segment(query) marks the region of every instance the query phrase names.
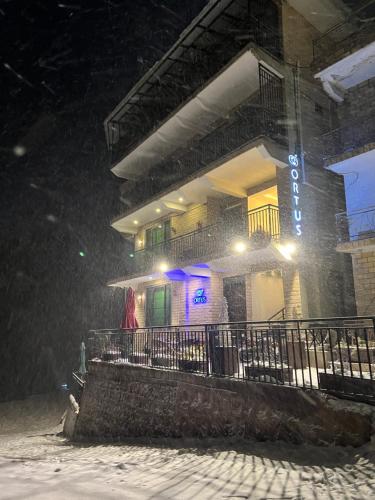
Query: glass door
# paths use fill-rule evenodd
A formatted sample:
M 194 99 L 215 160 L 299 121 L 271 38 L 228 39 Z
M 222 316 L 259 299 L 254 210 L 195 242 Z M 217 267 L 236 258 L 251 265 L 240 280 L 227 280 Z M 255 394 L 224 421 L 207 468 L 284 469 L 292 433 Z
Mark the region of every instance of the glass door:
M 171 292 L 170 285 L 166 285 L 164 286 L 146 288 L 146 326 L 163 326 L 171 324 Z

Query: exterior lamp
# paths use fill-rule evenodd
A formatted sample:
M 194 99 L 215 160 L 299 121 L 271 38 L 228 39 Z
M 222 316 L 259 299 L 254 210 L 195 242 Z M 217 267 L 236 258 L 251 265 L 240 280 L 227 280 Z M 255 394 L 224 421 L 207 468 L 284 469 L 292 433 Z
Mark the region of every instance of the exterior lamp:
M 287 244 L 282 244 L 279 246 L 279 250 L 282 255 L 283 255 L 285 259 L 290 260 L 292 260 L 292 254 L 293 256 L 296 252 L 297 248 L 295 243 L 285 243 Z
M 243 241 L 236 241 L 235 243 L 234 241 L 233 248 L 234 252 L 240 254 L 244 253 L 247 249 L 247 244 Z
M 168 264 L 165 262 L 163 262 L 159 264 L 159 271 L 165 273 L 163 272 L 167 272 L 169 268 Z

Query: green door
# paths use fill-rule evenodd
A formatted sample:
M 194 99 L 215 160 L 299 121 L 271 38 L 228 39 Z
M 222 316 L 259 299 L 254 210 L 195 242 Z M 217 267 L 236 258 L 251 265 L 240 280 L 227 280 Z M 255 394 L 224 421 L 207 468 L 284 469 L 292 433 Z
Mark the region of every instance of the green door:
M 164 285 L 166 286 L 154 287 L 150 287 L 146 289 L 146 326 L 163 326 L 171 324 L 171 294 L 170 285 Z
M 170 222 L 171 221 L 167 220 L 152 227 L 146 230 L 145 246 L 148 248 L 156 246 L 167 241 L 170 237 Z

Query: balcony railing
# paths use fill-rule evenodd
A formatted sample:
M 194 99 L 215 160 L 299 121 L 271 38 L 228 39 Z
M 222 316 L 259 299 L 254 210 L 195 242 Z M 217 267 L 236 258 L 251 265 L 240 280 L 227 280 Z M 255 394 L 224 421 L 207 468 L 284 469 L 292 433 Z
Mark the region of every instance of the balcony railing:
M 339 155 L 347 153 L 354 152 L 360 148 L 375 142 L 375 121 L 373 116 L 368 116 L 359 121 L 353 121 L 335 129 L 322 135 L 318 138 L 322 152 L 324 160 L 328 161 Z
M 375 207 L 369 207 L 369 208 L 349 214 L 345 212 L 337 214 L 336 219 L 338 243 L 342 243 L 361 240 L 369 238 L 375 238 Z
M 277 58 L 282 58 L 282 34 L 279 27 L 280 21 L 277 6 L 268 2 L 266 7 L 263 0 L 229 0 L 223 1 L 215 1 L 183 34 L 178 41 L 157 64 L 153 66 L 134 88 L 116 111 L 107 124 L 107 135 L 109 144 L 115 155 L 114 160 L 123 156 L 136 147 L 143 138 L 162 123 L 173 111 L 185 102 L 251 42 L 261 47 Z M 270 19 L 270 12 L 274 8 L 273 14 Z
M 343 22 L 341 22 L 333 27 L 313 42 L 313 48 L 314 64 L 319 67 L 328 66 L 332 64 L 351 53 L 355 52 L 373 41 L 373 36 L 375 28 L 374 5 L 367 1 L 363 5 L 358 8 Z
M 285 125 L 285 112 L 282 80 L 260 65 L 259 70 L 259 75 L 261 83 L 260 91 L 254 95 L 235 110 L 224 122 L 219 124 L 204 136 L 197 137 L 160 164 L 156 165 L 154 169 L 146 179 L 141 179 L 127 191 L 123 195 L 129 203 L 138 203 L 142 201 L 139 197 L 146 199 L 166 189 L 170 185 L 220 159 L 242 147 L 258 137 L 265 136 L 283 145 L 287 144 L 287 131 Z M 163 175 L 158 175 L 158 171 L 162 168 Z M 153 177 L 153 182 L 149 181 L 149 176 Z
M 271 240 L 279 238 L 280 232 L 279 211 L 277 206 L 267 205 L 250 211 L 238 220 L 224 221 L 204 227 L 195 231 L 166 241 L 160 244 L 134 252 L 132 273 L 136 274 L 152 272 L 162 260 L 167 260 L 172 265 L 178 266 L 203 259 L 209 259 L 227 254 L 234 238 L 240 238 L 249 239 L 251 248 L 261 248 L 269 244 Z
M 88 360 L 121 364 L 135 364 L 163 370 L 174 370 L 198 373 L 208 376 L 228 377 L 242 380 L 300 387 L 304 389 L 320 389 L 375 404 L 375 336 L 374 332 L 375 318 L 371 317 L 352 318 L 328 318 L 297 320 L 185 325 L 152 327 L 129 330 L 104 330 L 90 331 L 87 341 Z

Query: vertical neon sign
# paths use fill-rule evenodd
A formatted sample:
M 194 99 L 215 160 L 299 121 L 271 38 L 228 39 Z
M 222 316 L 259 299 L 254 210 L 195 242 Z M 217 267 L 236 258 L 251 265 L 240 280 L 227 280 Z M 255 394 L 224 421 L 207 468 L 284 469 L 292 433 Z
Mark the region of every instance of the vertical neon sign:
M 292 210 L 293 230 L 294 234 L 298 237 L 302 235 L 302 210 L 300 204 L 300 164 L 299 159 L 297 154 L 290 154 L 288 158 L 289 162 L 290 170 L 291 183 L 292 205 Z

